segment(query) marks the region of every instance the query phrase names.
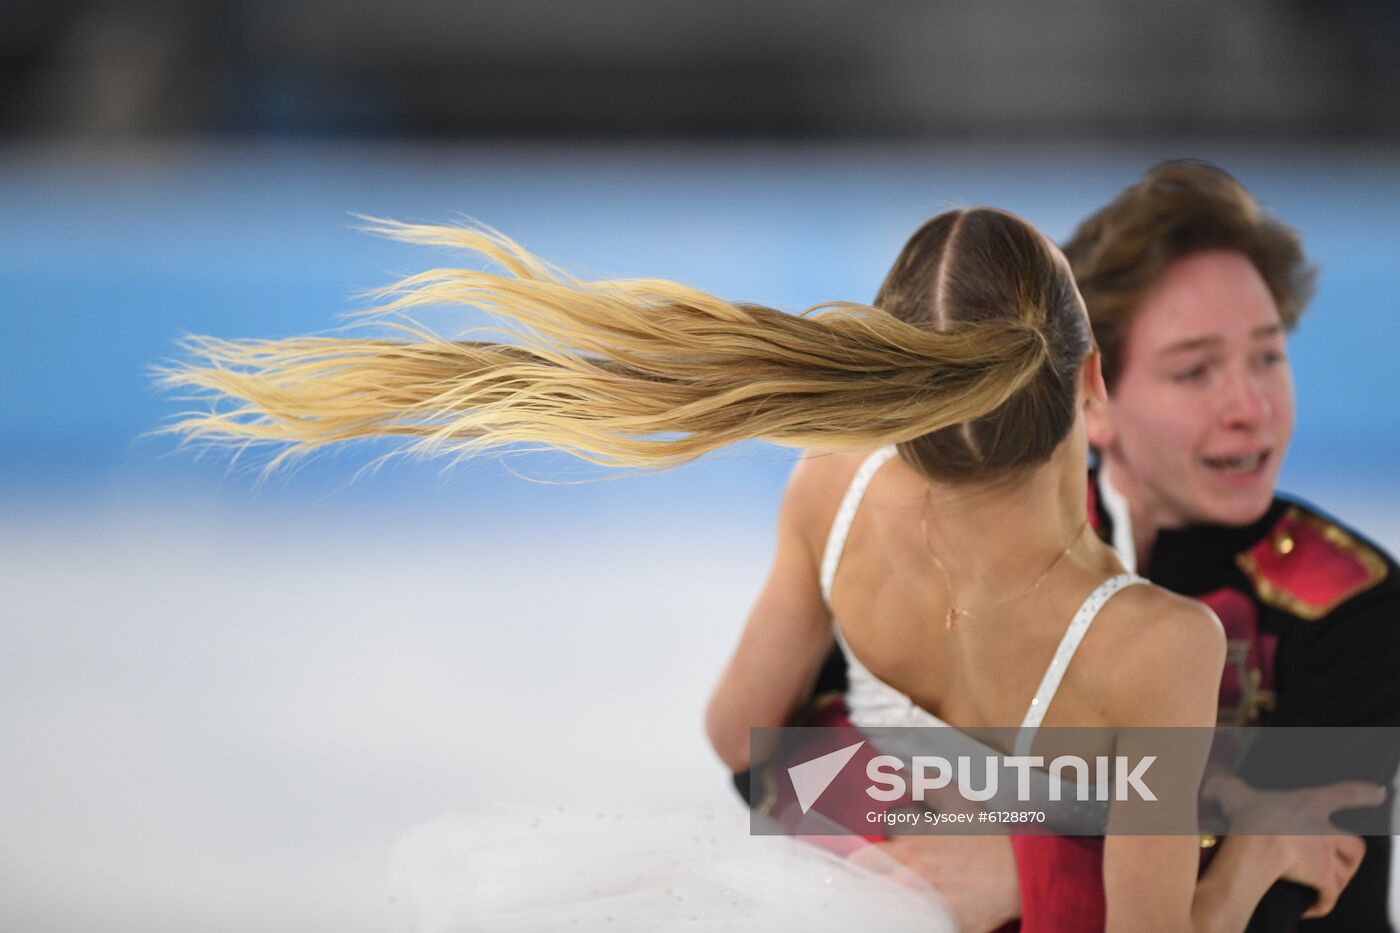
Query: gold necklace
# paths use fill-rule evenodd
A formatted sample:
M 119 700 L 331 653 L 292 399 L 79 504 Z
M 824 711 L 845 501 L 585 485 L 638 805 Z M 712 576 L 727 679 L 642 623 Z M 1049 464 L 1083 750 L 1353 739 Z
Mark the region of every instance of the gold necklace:
M 981 612 L 1026 597 L 1039 588 L 1071 551 L 1088 526 L 1088 517 L 1079 527 L 1063 550 L 1057 554 L 1042 574 L 1025 590 L 973 609 L 958 607 L 951 577 L 946 567 L 933 550 L 928 534 L 928 513 L 930 501 L 926 499 L 924 511 L 921 517 L 921 531 L 926 550 L 932 562 L 942 575 L 950 607 L 945 619 L 945 629 L 952 632 L 959 618 L 972 618 L 975 612 Z

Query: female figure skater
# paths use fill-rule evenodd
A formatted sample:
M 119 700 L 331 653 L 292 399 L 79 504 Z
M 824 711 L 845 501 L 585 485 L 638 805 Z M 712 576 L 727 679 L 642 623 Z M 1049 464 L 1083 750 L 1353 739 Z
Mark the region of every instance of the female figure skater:
M 941 214 L 913 234 L 870 307 L 832 304 L 801 316 L 731 302 L 664 280 L 579 282 L 499 236 L 474 230 L 385 224 L 378 230 L 405 241 L 465 248 L 497 262 L 502 274 L 443 268 L 405 279 L 383 292 L 390 313 L 453 301 L 485 309 L 516 325 L 518 343 L 448 341 L 406 324 L 407 339 L 310 338 L 238 342 L 199 338 L 191 343 L 194 360 L 166 373 L 168 385 L 205 390 L 230 404 L 184 418 L 172 429 L 193 441 L 280 444 L 279 458 L 360 437 L 401 436 L 418 452 L 466 455 L 500 444 L 544 444 L 608 466 L 670 468 L 737 441 L 756 439 L 812 450 L 795 469 L 780 511 L 775 565 L 708 709 L 708 735 L 731 770 L 749 765 L 748 729 L 787 722 L 835 639 L 845 647 L 851 674 L 847 703 L 855 725 L 1211 727 L 1225 649 L 1220 624 L 1208 609 L 1125 573 L 1110 549 L 1085 531 L 1086 403 L 1105 394 L 1088 320 L 1066 261 L 1053 244 L 1023 221 L 996 209 L 970 209 Z M 1237 926 L 1271 879 L 1231 897 L 1197 882 L 1198 844 L 1194 836 L 1117 836 L 1103 840 L 1101 878 L 1110 930 L 1185 930 Z M 949 929 L 954 922 L 932 894 L 910 901 L 900 886 L 885 883 L 851 896 L 902 902 L 881 928 Z M 520 929 L 540 928 L 541 914 L 515 913 Z M 609 930 L 628 918 L 586 914 Z M 547 873 L 532 877 L 534 895 L 552 886 Z M 704 926 L 727 914 L 694 914 Z

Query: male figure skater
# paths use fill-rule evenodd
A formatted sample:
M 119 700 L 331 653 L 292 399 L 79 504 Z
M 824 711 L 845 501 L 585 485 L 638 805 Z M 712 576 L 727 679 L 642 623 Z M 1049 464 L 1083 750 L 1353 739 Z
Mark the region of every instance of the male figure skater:
M 1226 628 L 1229 646 L 1220 699 L 1221 724 L 1289 726 L 1400 726 L 1400 582 L 1393 559 L 1355 532 L 1307 504 L 1276 494 L 1275 483 L 1294 426 L 1293 388 L 1284 343 L 1310 297 L 1313 276 L 1296 233 L 1265 214 L 1241 184 L 1219 169 L 1198 162 L 1161 164 L 1083 223 L 1065 246 L 1103 355 L 1108 401 L 1090 410 L 1090 437 L 1100 462 L 1090 482 L 1091 519 L 1128 565 L 1156 583 L 1211 605 Z M 1364 858 L 1327 917 L 1301 929 L 1386 930 L 1390 837 L 1366 837 Z M 1281 885 L 1261 902 L 1255 926 L 1274 930 L 1291 897 Z M 1339 839 L 1334 879 L 1350 869 L 1348 845 Z M 1316 915 L 1333 893 L 1327 888 L 1307 916 Z

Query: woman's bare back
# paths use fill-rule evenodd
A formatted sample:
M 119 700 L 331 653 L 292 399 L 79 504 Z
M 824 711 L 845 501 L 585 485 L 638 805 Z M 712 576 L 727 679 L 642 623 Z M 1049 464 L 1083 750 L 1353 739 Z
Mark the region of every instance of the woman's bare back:
M 1019 726 L 1069 622 L 1091 591 L 1123 569 L 1110 548 L 1086 532 L 1055 571 L 1023 598 L 1014 598 L 1034 577 L 1000 583 L 1013 599 L 964 619 L 951 631 L 944 623 L 950 605 L 946 579 L 937 568 L 924 538 L 928 483 L 897 456 L 876 472 L 854 517 L 831 592 L 831 611 L 849 650 L 873 675 L 940 719 L 963 728 Z M 1112 700 L 1143 645 L 1134 646 L 1138 634 L 1147 635 L 1165 609 L 1176 609 L 1183 600 L 1152 586 L 1127 587 L 1105 606 L 1068 670 L 1043 720 L 1044 726 L 1105 726 L 1122 722 Z M 866 454 L 812 454 L 802 465 L 809 518 L 802 526 L 812 554 L 819 560 L 842 497 Z M 960 543 L 975 564 L 978 551 L 996 543 L 967 539 Z

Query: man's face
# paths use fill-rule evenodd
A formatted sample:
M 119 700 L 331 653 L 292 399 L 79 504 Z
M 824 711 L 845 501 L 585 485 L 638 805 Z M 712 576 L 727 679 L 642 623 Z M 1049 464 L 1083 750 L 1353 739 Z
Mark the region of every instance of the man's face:
M 1102 451 L 1112 482 L 1127 498 L 1135 514 L 1160 529 L 1196 523 L 1243 525 L 1259 519 L 1269 506 L 1294 421 L 1294 397 L 1283 326 L 1271 293 L 1255 267 L 1240 253 L 1217 251 L 1191 255 L 1173 263 L 1144 297 L 1126 335 L 1118 377 L 1106 404 L 1090 415 L 1090 439 Z

